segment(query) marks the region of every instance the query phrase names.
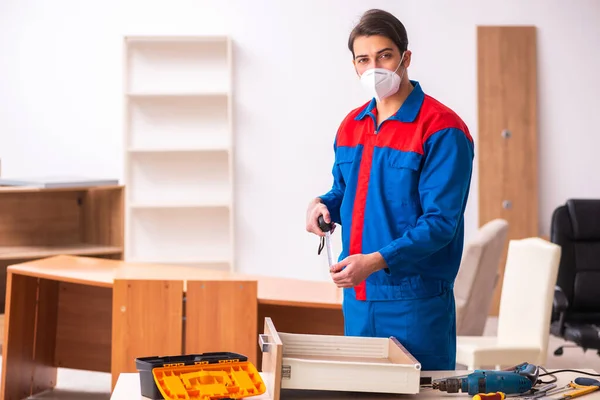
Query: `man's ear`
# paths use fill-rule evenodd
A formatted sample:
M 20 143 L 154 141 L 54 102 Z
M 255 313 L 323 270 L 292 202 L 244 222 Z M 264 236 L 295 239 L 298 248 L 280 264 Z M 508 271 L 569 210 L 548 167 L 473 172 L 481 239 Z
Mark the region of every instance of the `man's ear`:
M 410 65 L 412 57 L 412 53 L 410 50 L 406 50 L 404 54 L 403 65 L 407 69 Z

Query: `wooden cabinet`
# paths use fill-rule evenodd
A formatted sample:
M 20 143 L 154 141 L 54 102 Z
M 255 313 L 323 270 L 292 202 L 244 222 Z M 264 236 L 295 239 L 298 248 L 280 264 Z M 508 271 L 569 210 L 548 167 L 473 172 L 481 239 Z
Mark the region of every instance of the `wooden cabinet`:
M 4 313 L 6 288 L 6 268 L 10 265 L 55 255 L 82 255 L 116 259 L 121 259 L 123 254 L 123 199 L 124 188 L 120 186 L 106 186 L 108 187 L 45 189 L 21 187 L 0 187 L 0 285 L 2 289 L 0 296 L 0 312 Z

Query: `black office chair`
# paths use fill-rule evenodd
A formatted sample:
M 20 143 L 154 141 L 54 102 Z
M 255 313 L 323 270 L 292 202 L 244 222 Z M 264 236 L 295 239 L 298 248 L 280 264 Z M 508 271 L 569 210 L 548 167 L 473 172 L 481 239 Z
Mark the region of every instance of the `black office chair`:
M 600 200 L 590 199 L 569 199 L 565 205 L 560 206 L 553 212 L 551 224 L 551 241 L 561 246 L 561 258 L 555 290 L 552 315 L 551 334 L 574 344 L 570 346 L 561 346 L 555 350 L 554 354 L 558 356 L 563 354 L 563 347 L 581 347 L 585 352 L 589 349 L 596 350 L 600 356 Z

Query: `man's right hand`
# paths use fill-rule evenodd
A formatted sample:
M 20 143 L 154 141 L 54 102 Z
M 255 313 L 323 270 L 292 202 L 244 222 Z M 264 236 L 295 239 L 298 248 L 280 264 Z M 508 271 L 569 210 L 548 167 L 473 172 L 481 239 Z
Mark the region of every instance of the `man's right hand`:
M 318 223 L 318 219 L 320 215 L 322 215 L 326 223 L 331 224 L 331 217 L 329 212 L 326 206 L 321 202 L 318 197 L 310 202 L 307 211 L 306 226 L 306 230 L 319 236 L 325 236 L 325 234 L 320 228 Z M 330 232 L 332 233 L 335 228 L 335 224 L 332 224 L 332 228 Z

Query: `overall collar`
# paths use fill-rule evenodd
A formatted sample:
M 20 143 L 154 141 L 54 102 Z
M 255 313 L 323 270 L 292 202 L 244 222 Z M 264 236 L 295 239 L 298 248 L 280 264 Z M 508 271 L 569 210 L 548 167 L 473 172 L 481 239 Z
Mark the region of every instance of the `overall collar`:
M 420 110 L 424 100 L 425 95 L 418 81 L 411 81 L 410 81 L 413 86 L 413 89 L 397 112 L 390 117 L 389 119 L 407 123 L 414 122 Z M 361 120 L 369 114 L 376 115 L 376 100 L 374 97 L 365 108 L 354 118 L 357 120 Z

